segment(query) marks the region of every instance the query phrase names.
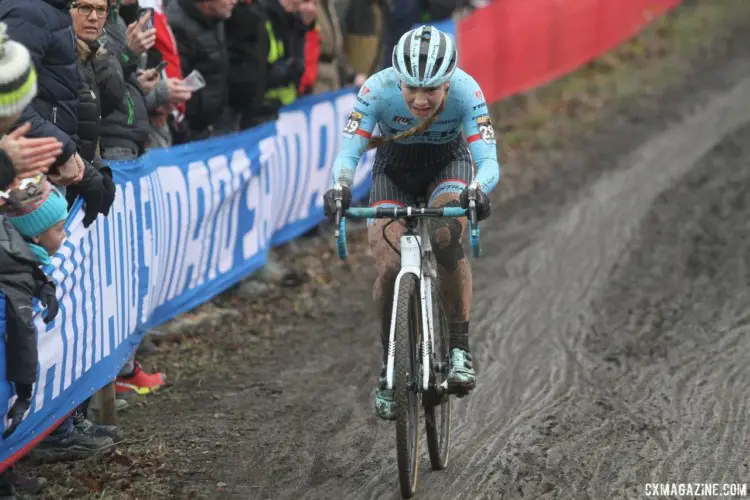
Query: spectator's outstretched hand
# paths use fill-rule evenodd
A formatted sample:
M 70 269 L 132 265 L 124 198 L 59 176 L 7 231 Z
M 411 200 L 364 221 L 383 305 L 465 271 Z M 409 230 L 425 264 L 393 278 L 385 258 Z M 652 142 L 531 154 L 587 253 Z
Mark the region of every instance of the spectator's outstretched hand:
M 40 173 L 45 173 L 62 152 L 63 146 L 61 142 L 55 138 L 26 138 L 25 135 L 31 130 L 31 124 L 27 123 L 8 134 L 0 140 L 0 147 L 10 158 L 18 178 L 32 177 Z
M 147 94 L 151 92 L 155 89 L 161 78 L 159 72 L 153 69 L 149 69 L 144 71 L 141 71 L 137 78 L 139 83 L 145 94 Z
M 59 185 L 66 186 L 80 182 L 83 179 L 85 165 L 77 152 L 69 158 L 64 164 L 58 167 L 58 173 L 48 175 L 49 179 L 54 183 Z
M 113 182 L 110 168 L 103 164 L 99 169 L 90 164 L 86 163 L 85 174 L 81 182 L 71 186 L 67 189 L 74 195 L 79 195 L 83 198 L 84 202 L 85 215 L 83 221 L 84 227 L 88 227 L 95 221 L 99 214 L 108 215 L 115 198 L 116 191 L 116 187 Z
M 129 49 L 137 56 L 149 50 L 155 45 L 156 39 L 156 29 L 152 28 L 144 31 L 143 27 L 145 23 L 149 18 L 151 14 L 147 12 L 142 18 L 128 26 L 126 33 L 126 42 Z
M 27 411 L 29 410 L 31 402 L 32 385 L 28 384 L 16 384 L 17 399 L 7 414 L 8 424 L 2 438 L 6 439 L 12 435 L 23 420 Z
M 192 91 L 190 87 L 182 83 L 182 80 L 175 78 L 167 78 L 167 85 L 169 100 L 172 104 L 178 104 L 190 100 L 192 96 Z

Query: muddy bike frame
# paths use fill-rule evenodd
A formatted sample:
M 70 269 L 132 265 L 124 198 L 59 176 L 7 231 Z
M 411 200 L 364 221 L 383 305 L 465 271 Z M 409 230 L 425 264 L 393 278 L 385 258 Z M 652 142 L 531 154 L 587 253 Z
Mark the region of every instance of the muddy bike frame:
M 363 218 L 374 219 L 380 218 L 405 219 L 407 230 L 400 240 L 401 267 L 396 279 L 393 300 L 393 307 L 390 327 L 387 360 L 387 389 L 392 390 L 395 355 L 395 335 L 399 289 L 402 278 L 407 274 L 413 274 L 418 280 L 420 288 L 420 304 L 423 330 L 427 335 L 422 335 L 420 349 L 422 360 L 421 384 L 415 384 L 416 392 L 426 392 L 430 390 L 430 372 L 434 367 L 429 358 L 434 351 L 434 325 L 432 297 L 432 288 L 437 279 L 437 270 L 429 257 L 432 253 L 431 241 L 426 224 L 421 224 L 421 219 L 427 217 L 468 217 L 470 226 L 470 243 L 473 258 L 481 257 L 480 232 L 476 211 L 476 198 L 477 184 L 472 182 L 469 186 L 469 209 L 454 207 L 434 208 L 420 207 L 362 208 L 349 208 L 342 217 L 341 202 L 341 184 L 334 185 L 334 198 L 337 204 L 336 225 L 335 233 L 339 258 L 345 260 L 348 256 L 346 237 L 346 218 L 359 219 Z M 440 386 L 434 388 L 439 397 L 447 391 L 447 378 Z

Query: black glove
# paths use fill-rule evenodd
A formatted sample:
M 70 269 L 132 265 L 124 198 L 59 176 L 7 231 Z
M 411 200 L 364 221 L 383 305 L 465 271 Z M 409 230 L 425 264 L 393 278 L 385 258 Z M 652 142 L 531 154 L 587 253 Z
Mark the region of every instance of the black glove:
M 41 304 L 46 308 L 47 313 L 44 319 L 45 324 L 48 324 L 54 320 L 59 311 L 59 305 L 56 296 L 56 291 L 54 282 L 51 281 L 42 282 L 37 290 L 36 295 L 39 299 Z
M 479 221 L 483 220 L 490 216 L 491 210 L 491 205 L 489 196 L 478 186 L 476 192 L 476 205 L 477 217 Z M 467 186 L 461 194 L 460 197 L 460 203 L 462 208 L 467 209 L 469 208 L 469 201 L 468 192 L 469 186 Z
M 22 421 L 31 404 L 32 386 L 31 384 L 25 384 L 15 383 L 16 388 L 17 398 L 7 415 L 9 421 L 8 426 L 3 434 L 3 438 L 6 439 L 15 431 Z
M 325 215 L 330 221 L 335 223 L 336 205 L 336 201 L 334 191 L 334 189 L 329 189 L 324 195 L 324 211 Z M 352 193 L 350 188 L 346 185 L 342 186 L 341 199 L 342 211 L 345 211 L 350 208 L 352 200 Z
M 95 220 L 99 214 L 108 215 L 111 206 L 114 201 L 116 188 L 112 180 L 112 176 L 110 168 L 103 165 L 100 170 L 85 161 L 85 169 L 83 178 L 79 183 L 69 186 L 68 190 L 75 195 L 79 195 L 84 198 L 85 208 L 85 215 L 83 221 L 84 227 L 89 227 Z

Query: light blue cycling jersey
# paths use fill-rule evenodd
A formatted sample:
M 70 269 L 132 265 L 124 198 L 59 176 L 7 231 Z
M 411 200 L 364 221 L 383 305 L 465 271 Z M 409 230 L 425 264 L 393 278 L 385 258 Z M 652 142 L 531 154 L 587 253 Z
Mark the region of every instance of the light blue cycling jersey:
M 475 79 L 460 69 L 456 69 L 451 79 L 445 110 L 440 114 L 435 123 L 424 132 L 396 142 L 400 144 L 442 144 L 454 141 L 463 130 L 476 168 L 475 181 L 479 183 L 485 193 L 491 192 L 497 184 L 500 176 L 500 168 L 497 158 L 496 141 L 486 102 L 479 86 Z M 391 136 L 410 129 L 419 122 L 410 112 L 402 97 L 400 76 L 390 67 L 371 76 L 360 89 L 356 102 L 344 128 L 343 145 L 334 162 L 333 169 L 333 181 L 351 186 L 356 168 L 377 124 L 381 134 Z

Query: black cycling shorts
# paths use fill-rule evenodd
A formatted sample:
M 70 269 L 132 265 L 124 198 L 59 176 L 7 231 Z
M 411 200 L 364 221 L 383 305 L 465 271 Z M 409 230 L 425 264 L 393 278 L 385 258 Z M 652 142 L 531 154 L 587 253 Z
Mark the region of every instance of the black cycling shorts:
M 373 179 L 369 202 L 371 207 L 403 206 L 416 204 L 417 198 L 425 198 L 430 195 L 430 205 L 436 196 L 449 192 L 460 194 L 473 179 L 474 169 L 471 155 L 463 138 L 459 137 L 454 141 L 444 144 L 399 144 L 392 142 L 380 147 L 377 152 L 373 169 Z M 431 194 L 427 192 L 431 185 L 437 185 Z

